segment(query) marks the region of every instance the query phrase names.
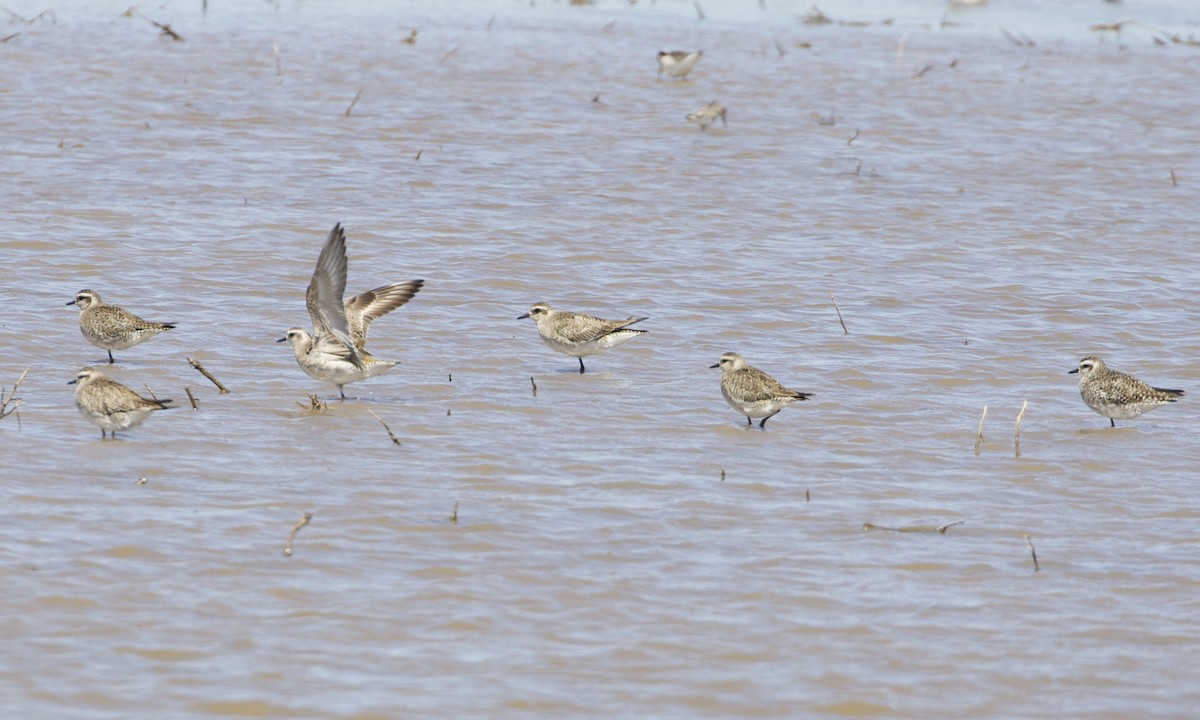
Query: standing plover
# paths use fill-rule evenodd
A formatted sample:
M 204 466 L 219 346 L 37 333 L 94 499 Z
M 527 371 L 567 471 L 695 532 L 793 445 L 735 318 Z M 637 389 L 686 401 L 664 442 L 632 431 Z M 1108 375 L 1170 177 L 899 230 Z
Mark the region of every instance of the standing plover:
M 108 432 L 114 439 L 118 430 L 123 431 L 140 424 L 154 411 L 167 408 L 172 399 L 157 400 L 144 398 L 133 390 L 111 379 L 92 367 L 83 367 L 69 384 L 76 384 L 75 402 L 79 412 L 102 430 L 102 440 Z
M 1088 356 L 1081 359 L 1077 368 L 1067 372 L 1080 374 L 1079 389 L 1083 400 L 1093 411 L 1110 419 L 1111 427 L 1115 427 L 1115 419 L 1131 419 L 1159 406 L 1173 402 L 1185 394 L 1183 390 L 1156 388 L 1130 375 L 1108 368 L 1100 357 Z
M 752 418 L 763 418 L 759 425 L 763 430 L 767 421 L 793 401 L 805 400 L 813 394 L 789 390 L 768 374 L 751 366 L 737 353 L 731 352 L 722 355 L 718 363 L 710 367 L 722 369 L 721 386 L 722 394 L 731 407 L 747 417 L 748 425 L 752 425 Z
M 703 52 L 702 50 L 692 51 L 664 51 L 659 52 L 657 57 L 659 66 L 658 79 L 661 79 L 663 72 L 673 78 L 684 78 L 700 60 Z
M 165 331 L 176 327 L 174 323 L 149 322 L 119 307 L 104 303 L 97 292 L 85 289 L 78 292 L 73 300 L 65 304 L 78 306 L 80 310 L 79 322 L 81 332 L 90 343 L 107 351 L 110 365 L 115 362 L 111 351 L 128 349 Z
M 684 117 L 687 121 L 698 124 L 701 130 L 705 131 L 709 125 L 715 124 L 718 119 L 722 122 L 723 127 L 727 127 L 726 116 L 726 107 L 715 100 Z
M 423 287 L 423 279 L 379 287 L 354 296 L 343 303 L 348 267 L 343 229 L 339 223 L 331 232 L 322 249 L 306 292 L 306 303 L 313 325 L 312 334 L 300 327 L 292 327 L 278 342 L 290 341 L 298 364 L 312 378 L 335 385 L 344 400 L 344 385 L 383 373 L 398 363 L 374 358 L 364 347 L 371 322 L 408 302 Z
M 582 357 L 598 354 L 647 332 L 643 330 L 629 329 L 628 326 L 647 319 L 647 317 L 632 317 L 622 320 L 605 320 L 593 316 L 555 309 L 544 301 L 532 305 L 528 313 L 521 315 L 517 319 L 534 318 L 541 339 L 553 350 L 579 358 L 579 373 L 586 372 Z

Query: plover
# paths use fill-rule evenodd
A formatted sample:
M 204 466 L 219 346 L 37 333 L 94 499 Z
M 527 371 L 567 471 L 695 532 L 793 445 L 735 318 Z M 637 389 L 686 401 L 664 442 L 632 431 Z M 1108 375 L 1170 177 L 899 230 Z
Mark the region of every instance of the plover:
M 107 351 L 110 365 L 115 362 L 111 350 L 122 350 L 130 348 L 176 326 L 175 323 L 161 323 L 145 321 L 136 315 L 119 307 L 104 303 L 97 292 L 85 289 L 78 292 L 73 300 L 65 304 L 78 306 L 80 310 L 79 321 L 81 332 L 90 343 Z
M 300 327 L 292 327 L 278 342 L 290 341 L 298 364 L 312 378 L 335 385 L 344 400 L 344 385 L 384 373 L 398 362 L 376 359 L 364 348 L 370 323 L 407 303 L 423 286 L 423 280 L 414 280 L 380 287 L 355 295 L 343 303 L 348 268 L 343 227 L 338 223 L 331 232 L 322 249 L 306 292 L 306 303 L 313 325 L 312 334 Z
M 662 50 L 657 55 L 659 67 L 657 79 L 661 79 L 663 72 L 673 78 L 684 78 L 700 60 L 703 52 L 702 50 L 692 51 L 668 51 Z
M 729 405 L 747 418 L 748 425 L 752 425 L 752 418 L 763 418 L 758 427 L 765 429 L 765 422 L 793 401 L 805 400 L 814 394 L 787 389 L 771 376 L 760 370 L 751 366 L 737 353 L 730 352 L 722 355 L 718 363 L 710 367 L 722 369 L 721 386 L 722 394 Z
M 114 439 L 118 430 L 123 431 L 140 424 L 154 411 L 167 408 L 172 399 L 157 400 L 144 398 L 133 390 L 109 378 L 99 371 L 89 366 L 81 369 L 69 384 L 76 384 L 75 401 L 79 412 L 102 430 L 102 440 L 109 432 Z
M 1131 419 L 1164 404 L 1174 402 L 1185 393 L 1181 390 L 1152 387 L 1143 381 L 1125 373 L 1109 369 L 1101 358 L 1094 356 L 1088 356 L 1081 359 L 1077 368 L 1069 371 L 1080 375 L 1079 388 L 1082 399 L 1095 412 L 1110 419 L 1111 427 L 1115 427 L 1115 419 Z
M 718 119 L 722 122 L 723 127 L 727 127 L 726 116 L 726 108 L 715 99 L 707 105 L 685 116 L 686 120 L 699 125 L 701 131 L 705 131 L 709 125 L 715 124 Z
M 582 357 L 599 354 L 648 331 L 627 328 L 629 326 L 647 319 L 649 317 L 632 317 L 622 320 L 606 320 L 592 316 L 553 308 L 549 303 L 539 302 L 532 305 L 528 313 L 521 315 L 516 319 L 534 318 L 541 339 L 553 350 L 579 358 L 579 373 L 586 372 Z

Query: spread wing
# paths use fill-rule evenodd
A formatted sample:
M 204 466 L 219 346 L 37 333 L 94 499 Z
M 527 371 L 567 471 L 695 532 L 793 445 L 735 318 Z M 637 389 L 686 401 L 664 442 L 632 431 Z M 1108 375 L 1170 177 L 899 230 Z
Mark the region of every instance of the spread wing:
M 645 317 L 639 318 L 631 317 L 624 320 L 607 320 L 583 314 L 573 313 L 561 313 L 560 325 L 556 329 L 561 336 L 573 343 L 582 343 L 596 340 L 649 318 Z
M 359 351 L 364 351 L 370 324 L 375 320 L 404 305 L 422 288 L 424 280 L 412 280 L 406 282 L 379 287 L 353 296 L 345 302 L 344 312 L 349 328 L 349 333 Z
M 322 249 L 306 293 L 306 303 L 313 324 L 314 345 L 322 351 L 345 357 L 362 368 L 362 360 L 352 340 L 342 302 L 345 289 L 348 266 L 345 245 L 345 234 L 339 223 L 331 232 Z

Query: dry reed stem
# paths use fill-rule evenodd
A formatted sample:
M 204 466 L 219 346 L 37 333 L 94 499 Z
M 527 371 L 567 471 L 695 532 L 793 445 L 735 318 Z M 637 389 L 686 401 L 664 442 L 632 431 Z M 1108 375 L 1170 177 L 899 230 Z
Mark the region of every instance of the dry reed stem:
M 1025 533 L 1024 537 L 1027 541 L 1027 545 L 1031 553 L 1031 556 L 1034 564 L 1035 572 L 1040 572 L 1040 567 L 1034 546 L 1031 540 L 1031 536 Z
M 22 34 L 19 30 L 18 32 L 11 34 L 0 39 L 0 44 L 5 43 L 14 38 Z
M 1015 422 L 1015 457 L 1018 458 L 1021 456 L 1020 449 L 1020 432 L 1023 419 L 1029 402 L 1025 400 Z
M 811 500 L 810 491 L 806 489 L 805 494 L 805 498 L 806 502 L 810 502 Z
M 378 420 L 388 434 L 394 446 L 400 446 L 401 442 L 391 430 L 387 424 L 372 410 L 368 409 L 368 413 L 370 414 Z
M 724 469 L 721 469 L 720 474 L 720 482 L 724 482 L 726 478 L 726 473 Z
M 213 383 L 218 389 L 220 394 L 229 394 L 229 390 L 208 371 L 203 366 L 200 362 L 192 358 L 188 357 L 187 359 L 188 363 Z
M 5 417 L 17 411 L 23 404 L 23 400 L 15 397 L 17 391 L 29 372 L 27 367 L 22 373 L 12 388 L 11 392 L 6 392 L 4 388 L 0 388 L 0 418 Z M 18 424 L 19 422 L 19 413 L 18 415 Z
M 149 383 L 144 383 L 144 386 L 150 395 L 152 399 L 156 401 L 158 400 L 152 388 L 147 384 Z
M 403 40 L 404 43 L 412 45 L 415 45 L 418 32 L 414 27 L 411 31 L 409 36 Z
M 536 398 L 538 389 L 533 377 L 531 375 L 530 379 L 532 387 L 532 395 Z
M 1007 39 L 1015 45 L 1019 47 L 1034 47 L 1035 45 L 1034 41 L 1026 37 L 1019 39 L 1014 36 L 1003 27 L 999 29 Z
M 127 16 L 130 13 L 145 20 L 156 27 L 160 29 L 160 34 L 168 36 L 177 41 L 182 41 L 185 39 L 172 29 L 169 24 L 165 24 L 157 22 L 137 12 L 135 5 L 126 12 Z
M 361 88 L 356 94 L 344 113 L 344 117 L 349 117 L 352 110 L 359 100 L 362 94 Z
M 292 556 L 292 546 L 296 535 L 299 529 L 303 527 L 309 523 L 312 517 L 312 513 L 306 512 L 302 518 L 296 522 L 290 532 L 283 552 L 286 557 Z
M 448 373 L 448 382 L 452 383 L 453 382 L 452 377 L 452 373 Z
M 321 400 L 318 395 L 314 393 L 311 393 L 307 395 L 311 403 L 307 406 L 302 403 L 297 403 L 297 404 L 310 410 L 311 413 L 316 414 L 320 413 L 327 409 L 327 405 L 325 401 Z
M 981 445 L 983 441 L 983 434 L 982 432 L 985 419 L 989 408 L 985 405 L 979 422 L 977 437 L 974 448 L 974 453 L 977 457 L 980 455 Z
M 1177 177 L 1175 172 L 1172 168 L 1170 171 L 1170 175 L 1173 186 L 1176 187 L 1178 186 Z
M 458 520 L 458 512 L 459 502 L 455 501 L 451 515 L 449 517 L 449 521 L 453 524 L 457 524 Z
M 702 8 L 699 2 L 693 2 L 694 6 L 697 12 L 699 20 L 705 20 L 706 18 Z
M 416 160 L 420 160 L 423 150 L 419 149 L 414 159 Z
M 272 47 L 273 55 L 277 72 L 277 77 L 282 77 L 281 57 L 279 47 L 277 42 L 273 42 Z
M 859 136 L 860 132 L 859 128 L 856 128 L 854 135 L 848 139 L 847 144 L 849 147 Z
M 190 387 L 185 386 L 185 392 L 194 411 L 199 409 L 198 406 L 198 401 L 191 391 Z
M 839 321 L 844 331 L 844 335 L 848 335 L 848 330 L 845 324 L 839 307 L 832 291 L 828 290 L 830 296 L 836 311 Z

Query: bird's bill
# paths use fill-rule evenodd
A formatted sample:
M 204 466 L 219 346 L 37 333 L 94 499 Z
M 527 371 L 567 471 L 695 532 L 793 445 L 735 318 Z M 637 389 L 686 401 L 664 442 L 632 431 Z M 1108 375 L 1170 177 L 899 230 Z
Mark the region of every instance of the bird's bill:
M 287 336 L 285 334 L 285 336 L 276 340 L 276 342 L 284 342 L 288 340 Z
M 1079 372 L 1079 370 L 1078 368 L 1074 368 L 1076 369 L 1069 370 L 1067 374 L 1074 374 Z
M 67 306 L 73 305 L 77 305 L 77 301 L 73 300 L 66 303 L 64 304 Z
M 718 368 L 720 367 L 720 363 L 717 363 L 710 366 L 709 365 L 709 369 L 713 369 Z
M 77 384 L 77 379 L 72 379 L 72 380 L 67 382 L 66 384 L 70 385 L 71 384 Z
M 526 313 L 524 314 L 519 316 L 515 319 L 525 319 L 530 317 L 530 313 Z

